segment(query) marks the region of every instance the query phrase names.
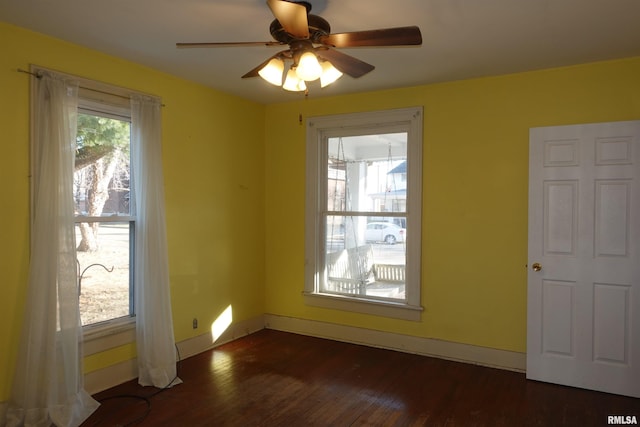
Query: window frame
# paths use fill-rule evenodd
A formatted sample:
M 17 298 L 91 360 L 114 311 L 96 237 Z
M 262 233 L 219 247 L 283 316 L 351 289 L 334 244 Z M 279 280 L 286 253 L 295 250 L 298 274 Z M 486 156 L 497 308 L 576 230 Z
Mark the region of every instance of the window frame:
M 79 82 L 78 99 L 78 113 L 82 109 L 98 111 L 108 114 L 112 114 L 114 118 L 122 119 L 124 117 L 131 122 L 131 98 L 133 94 L 146 95 L 145 93 L 90 79 L 31 64 L 29 68 L 30 73 L 36 76 L 41 72 L 50 72 Z M 132 309 L 132 315 L 116 318 L 102 322 L 87 325 L 82 327 L 84 345 L 83 352 L 85 356 L 101 352 L 119 346 L 135 342 L 136 338 L 136 322 L 135 309 Z M 133 281 L 133 270 L 135 266 L 134 253 L 135 243 L 132 242 L 130 252 L 130 301 L 131 307 L 135 308 L 135 285 Z M 32 85 L 30 106 L 33 118 L 35 105 L 34 99 L 35 93 L 34 87 Z M 30 157 L 30 167 L 33 174 L 38 173 L 34 169 L 34 159 Z M 31 189 L 30 206 L 33 207 L 33 189 Z M 130 211 L 130 218 L 135 221 L 135 213 Z M 30 214 L 33 218 L 33 208 Z M 111 108 L 104 108 L 107 104 Z M 34 134 L 33 127 L 30 134 Z M 30 151 L 33 153 L 33 146 Z
M 135 323 L 135 284 L 134 280 L 135 260 L 135 235 L 136 217 L 134 211 L 135 201 L 131 200 L 129 215 L 116 215 L 96 217 L 77 214 L 74 218 L 75 224 L 86 223 L 99 223 L 103 224 L 114 223 L 128 223 L 129 227 L 129 314 L 81 326 L 85 333 L 98 333 L 102 330 L 117 327 L 131 323 Z M 98 91 L 93 89 L 81 86 L 78 91 L 78 114 L 86 114 L 129 122 L 131 131 L 131 108 L 129 99 L 103 90 Z M 130 189 L 130 197 L 135 197 L 134 192 Z M 132 143 L 130 139 L 130 152 Z
M 423 309 L 421 304 L 422 168 L 422 150 L 423 136 L 422 131 L 423 111 L 422 106 L 390 110 L 312 117 L 307 120 L 306 149 L 305 240 L 304 302 L 308 305 L 415 321 L 420 320 Z M 406 217 L 407 228 L 411 234 L 407 241 L 406 264 L 405 301 L 383 300 L 343 294 L 326 293 L 321 291 L 325 267 L 324 260 L 324 219 L 323 212 L 326 195 L 327 167 L 327 141 L 329 137 L 347 136 L 394 132 L 400 129 L 407 134 L 407 210 L 401 215 Z

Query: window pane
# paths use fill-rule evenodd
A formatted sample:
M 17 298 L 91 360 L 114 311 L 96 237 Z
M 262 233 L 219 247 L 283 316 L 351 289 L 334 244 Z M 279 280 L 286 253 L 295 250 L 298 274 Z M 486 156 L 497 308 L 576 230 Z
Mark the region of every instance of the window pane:
M 77 214 L 88 216 L 108 216 L 117 215 L 126 216 L 130 215 L 129 202 L 129 186 L 130 176 L 129 171 L 130 123 L 126 121 L 86 114 L 78 114 L 77 151 L 75 160 L 74 189 Z
M 130 265 L 133 223 L 129 223 L 130 209 L 129 191 L 130 171 L 130 125 L 128 121 L 96 114 L 88 114 L 84 110 L 78 114 L 77 147 L 74 175 L 74 195 L 76 206 L 76 230 L 80 291 L 80 307 L 82 324 L 86 325 L 132 315 L 132 302 Z M 90 218 L 105 218 L 102 222 Z M 90 217 L 85 220 L 81 216 Z
M 405 300 L 406 239 L 406 229 L 400 225 L 407 222 L 404 217 L 398 217 L 388 221 L 378 218 L 371 221 L 365 216 L 345 216 L 327 215 L 325 224 L 326 236 L 325 256 L 326 274 L 322 291 L 364 297 L 397 299 Z
M 305 303 L 314 306 L 351 311 L 408 320 L 419 320 L 421 309 L 421 282 L 422 144 L 422 107 L 325 116 L 309 118 L 306 143 L 305 252 L 304 291 Z
M 326 205 L 329 212 L 342 211 L 365 212 L 406 212 L 407 188 L 407 133 L 390 133 L 383 134 L 328 138 L 327 175 L 327 198 Z
M 80 299 L 80 313 L 83 326 L 125 316 L 131 315 L 130 294 L 130 265 L 130 226 L 129 223 L 76 223 L 76 237 L 79 242 L 83 233 L 82 228 L 91 227 L 98 229 L 97 251 L 78 252 Z

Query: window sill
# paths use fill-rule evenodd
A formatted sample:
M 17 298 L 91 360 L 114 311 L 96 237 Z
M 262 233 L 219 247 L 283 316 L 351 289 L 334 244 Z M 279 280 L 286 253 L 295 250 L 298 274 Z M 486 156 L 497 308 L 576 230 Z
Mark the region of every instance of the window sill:
M 303 292 L 305 304 L 312 306 L 360 313 L 412 321 L 420 321 L 423 308 L 420 306 L 414 306 L 403 303 L 398 303 L 364 299 L 358 298 L 351 298 L 347 296 L 339 295 Z
M 83 351 L 85 356 L 105 351 L 109 349 L 135 342 L 136 338 L 136 317 L 125 317 L 98 324 L 83 327 Z

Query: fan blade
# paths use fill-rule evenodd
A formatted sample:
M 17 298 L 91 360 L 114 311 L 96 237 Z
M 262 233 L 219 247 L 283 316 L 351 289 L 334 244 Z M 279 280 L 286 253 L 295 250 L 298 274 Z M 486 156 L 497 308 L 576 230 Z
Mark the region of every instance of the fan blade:
M 336 68 L 340 71 L 352 77 L 357 78 L 362 76 L 376 68 L 372 65 L 350 56 L 336 50 L 319 48 L 316 51 L 317 56 L 328 61 Z
M 286 54 L 291 51 L 289 50 L 283 50 L 270 57 L 262 63 L 253 69 L 242 76 L 241 78 L 248 78 L 257 77 L 259 76 L 258 72 L 265 66 L 268 64 L 271 59 L 279 57 L 286 57 Z
M 309 30 L 308 25 L 307 10 L 304 5 L 282 0 L 267 0 L 267 3 L 273 14 L 280 23 L 286 32 L 297 38 L 306 39 L 309 37 Z
M 319 43 L 329 46 L 338 48 L 355 47 L 397 46 L 414 45 L 422 45 L 422 38 L 420 30 L 417 26 L 408 26 L 406 27 L 401 27 L 354 32 L 337 33 L 319 37 Z
M 207 42 L 185 43 L 176 43 L 176 48 L 199 48 L 222 47 L 252 46 L 272 46 L 281 45 L 285 44 L 280 42 L 274 41 L 269 41 L 267 42 Z

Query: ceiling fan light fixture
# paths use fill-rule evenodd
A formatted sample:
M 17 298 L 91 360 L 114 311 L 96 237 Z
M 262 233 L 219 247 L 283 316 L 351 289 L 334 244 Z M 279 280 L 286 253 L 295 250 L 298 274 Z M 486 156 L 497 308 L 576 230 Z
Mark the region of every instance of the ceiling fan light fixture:
M 411 46 L 422 45 L 422 36 L 418 26 L 409 26 L 337 33 L 332 33 L 330 23 L 323 18 L 310 13 L 312 7 L 310 1 L 296 0 L 267 0 L 267 4 L 275 19 L 271 23 L 269 30 L 274 41 L 264 42 L 215 42 L 177 43 L 176 47 L 212 47 L 235 46 L 269 46 L 288 45 L 288 49 L 282 50 L 243 75 L 242 79 L 260 76 L 269 83 L 289 91 L 303 92 L 308 95 L 307 83 L 319 80 L 322 88 L 331 84 L 341 77 L 344 73 L 353 78 L 358 78 L 374 70 L 374 66 L 337 50 L 342 48 Z
M 272 58 L 258 73 L 263 79 L 272 84 L 276 86 L 280 86 L 282 85 L 284 69 L 284 61 L 279 58 Z
M 331 84 L 340 78 L 344 74 L 336 68 L 328 61 L 324 61 L 321 65 L 322 65 L 322 74 L 320 78 L 321 83 L 321 87 L 323 88 Z
M 312 81 L 316 80 L 321 77 L 322 73 L 322 67 L 319 62 L 316 56 L 311 52 L 304 52 L 300 57 L 296 71 L 297 76 L 301 79 L 305 81 Z
M 292 68 L 288 72 L 284 83 L 281 87 L 286 90 L 291 91 L 297 92 L 306 90 L 306 85 L 304 80 L 298 77 L 296 70 Z

